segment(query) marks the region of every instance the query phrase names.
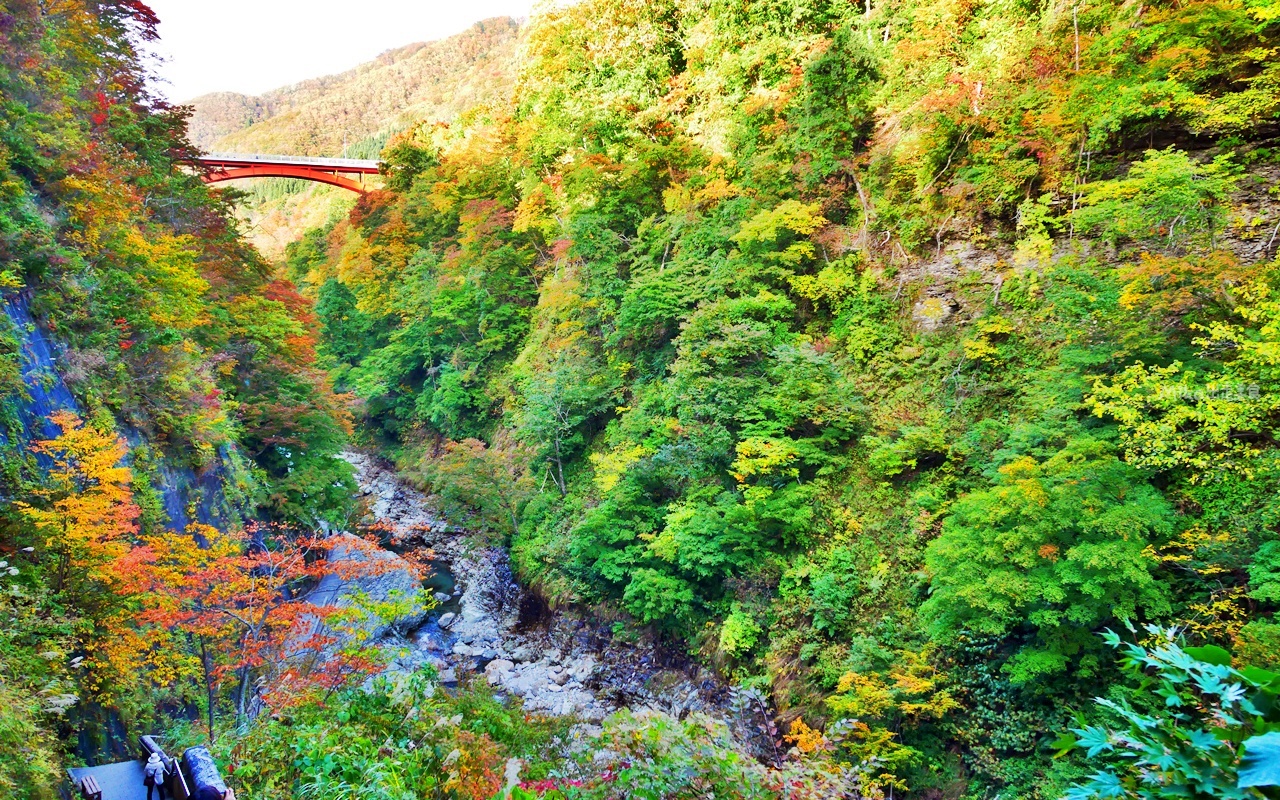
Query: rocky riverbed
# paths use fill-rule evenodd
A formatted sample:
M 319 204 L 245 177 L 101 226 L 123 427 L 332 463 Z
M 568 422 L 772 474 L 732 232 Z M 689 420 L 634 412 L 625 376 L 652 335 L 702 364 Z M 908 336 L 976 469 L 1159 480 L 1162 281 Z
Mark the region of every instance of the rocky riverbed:
M 588 722 L 597 722 L 618 708 L 655 709 L 681 717 L 691 711 L 722 712 L 727 704 L 727 689 L 714 675 L 651 640 L 625 641 L 614 636 L 611 627 L 596 623 L 574 609 L 549 612 L 543 602 L 517 584 L 504 549 L 486 546 L 438 517 L 426 496 L 401 480 L 388 465 L 367 454 L 348 453 L 343 456 L 355 467 L 367 517 L 365 523 L 381 534 L 389 549 L 428 562 L 436 573 L 428 576 L 422 591 L 434 596 L 438 605 L 423 619 L 416 618 L 394 627 L 382 640 L 399 653 L 388 669 L 407 671 L 434 664 L 446 686 L 469 678 L 486 680 L 499 692 L 522 704 L 526 711 L 548 715 L 574 715 Z

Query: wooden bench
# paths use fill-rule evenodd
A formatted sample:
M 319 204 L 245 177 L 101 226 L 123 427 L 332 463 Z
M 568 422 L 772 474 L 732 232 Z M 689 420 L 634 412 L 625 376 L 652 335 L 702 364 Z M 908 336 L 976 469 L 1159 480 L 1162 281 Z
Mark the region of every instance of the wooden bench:
M 85 800 L 102 800 L 103 792 L 97 781 L 93 776 L 89 775 L 84 777 L 80 783 L 80 789 Z

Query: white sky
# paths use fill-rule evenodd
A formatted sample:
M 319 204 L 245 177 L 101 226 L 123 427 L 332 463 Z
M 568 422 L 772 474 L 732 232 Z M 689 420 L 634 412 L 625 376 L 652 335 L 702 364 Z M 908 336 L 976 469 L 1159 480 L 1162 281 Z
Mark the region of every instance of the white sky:
M 479 20 L 497 16 L 528 17 L 534 0 L 147 0 L 160 19 L 160 40 L 153 49 L 165 61 L 156 68 L 162 81 L 154 88 L 173 102 L 184 102 L 211 91 L 234 91 L 253 95 L 309 78 L 341 72 L 369 60 L 387 50 L 412 43 L 443 38 L 463 30 Z

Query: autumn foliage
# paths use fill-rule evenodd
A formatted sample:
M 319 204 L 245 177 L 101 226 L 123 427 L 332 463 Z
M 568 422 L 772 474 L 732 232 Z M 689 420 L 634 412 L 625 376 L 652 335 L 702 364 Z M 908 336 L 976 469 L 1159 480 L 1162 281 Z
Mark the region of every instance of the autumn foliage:
M 62 431 L 57 439 L 36 442 L 32 450 L 50 461 L 45 485 L 33 491 L 33 502 L 19 501 L 18 508 L 43 538 L 43 550 L 55 563 L 52 588 L 65 594 L 80 608 L 90 603 L 94 594 L 119 588 L 119 566 L 137 529 L 138 509 L 131 497 L 132 472 L 124 461 L 128 449 L 114 432 L 104 433 L 68 412 L 56 412 L 51 419 Z
M 342 613 L 335 594 L 318 604 L 312 595 L 326 578 L 342 581 L 373 577 L 390 568 L 390 562 L 370 557 L 378 544 L 350 536 L 341 539 L 345 557 L 339 561 L 327 560 L 334 541 L 277 526 L 250 526 L 242 531 L 223 532 L 202 525 L 182 533 L 162 532 L 145 538 L 129 555 L 131 574 L 127 590 L 140 598 L 141 607 L 133 619 L 136 625 L 165 642 L 158 654 L 168 665 L 170 680 L 198 675 L 204 681 L 211 724 L 221 686 L 233 684 L 235 713 L 242 719 L 266 706 L 281 708 L 316 687 L 331 691 L 344 685 L 352 676 L 367 674 L 377 666 L 380 656 L 364 649 L 365 640 L 351 641 L 329 622 Z M 251 683 L 265 688 L 251 697 Z M 364 619 L 343 619 L 358 626 Z
M 49 461 L 47 481 L 16 507 L 42 540 L 33 557 L 47 565 L 52 594 L 85 619 L 80 639 L 87 655 L 85 687 L 105 699 L 115 696 L 141 681 L 178 690 L 192 682 L 202 686 L 210 727 L 229 684 L 237 716 L 243 718 L 268 706 L 288 705 L 317 687 L 331 692 L 377 667 L 380 659 L 357 634 L 377 608 L 346 609 L 332 604 L 340 598 L 332 590 L 324 603 L 315 603 L 311 595 L 327 579 L 340 583 L 377 576 L 395 565 L 377 557 L 378 543 L 351 536 L 341 538 L 342 559 L 328 559 L 336 541 L 280 525 L 253 525 L 229 533 L 196 523 L 184 532 L 161 531 L 141 536 L 131 489 L 132 475 L 123 441 L 61 411 L 52 418 L 63 432 L 56 439 L 36 442 L 32 450 Z M 270 687 L 270 691 L 249 694 L 254 685 Z

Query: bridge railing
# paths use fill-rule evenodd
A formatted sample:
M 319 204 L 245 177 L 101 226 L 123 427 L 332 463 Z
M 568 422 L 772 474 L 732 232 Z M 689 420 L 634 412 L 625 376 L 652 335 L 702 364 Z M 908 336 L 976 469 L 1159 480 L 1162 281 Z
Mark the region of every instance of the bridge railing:
M 200 157 L 200 161 L 274 164 L 285 163 L 330 168 L 349 168 L 359 170 L 377 170 L 379 164 L 378 160 L 294 156 L 234 153 L 205 153 Z

